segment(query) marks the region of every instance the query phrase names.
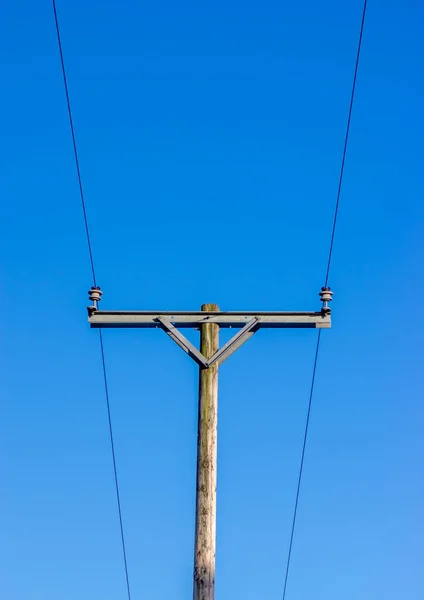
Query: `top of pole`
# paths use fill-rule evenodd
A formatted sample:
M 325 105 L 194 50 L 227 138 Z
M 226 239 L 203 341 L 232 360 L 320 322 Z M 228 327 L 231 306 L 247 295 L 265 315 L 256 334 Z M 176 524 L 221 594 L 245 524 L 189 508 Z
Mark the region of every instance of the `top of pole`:
M 219 311 L 219 308 L 217 304 L 211 303 L 209 304 L 203 304 L 201 307 L 201 311 L 211 312 L 215 311 Z

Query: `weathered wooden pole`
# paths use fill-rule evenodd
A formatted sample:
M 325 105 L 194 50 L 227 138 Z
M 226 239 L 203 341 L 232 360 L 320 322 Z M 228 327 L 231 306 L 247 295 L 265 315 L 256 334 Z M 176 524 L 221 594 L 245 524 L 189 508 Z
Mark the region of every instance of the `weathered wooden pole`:
M 217 469 L 217 418 L 218 396 L 218 363 L 208 368 L 200 367 L 199 378 L 198 442 L 197 449 L 196 517 L 193 600 L 214 600 L 215 573 L 216 533 L 216 491 Z M 210 323 L 200 325 L 200 351 L 206 358 L 210 358 L 219 348 L 219 325 Z M 201 311 L 219 311 L 218 305 L 213 304 L 206 304 L 201 307 Z

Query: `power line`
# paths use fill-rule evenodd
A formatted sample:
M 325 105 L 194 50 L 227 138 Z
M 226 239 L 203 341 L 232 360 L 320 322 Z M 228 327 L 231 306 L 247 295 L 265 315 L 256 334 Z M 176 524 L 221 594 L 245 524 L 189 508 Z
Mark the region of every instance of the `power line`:
M 310 389 L 308 406 L 306 422 L 304 434 L 300 465 L 298 477 L 292 524 L 287 562 L 284 585 L 283 600 L 285 599 L 288 579 L 292 550 L 297 514 L 300 491 L 302 478 L 307 439 L 308 435 L 310 418 L 313 396 L 318 357 L 320 348 L 321 332 L 321 328 L 318 333 L 317 341 L 314 359 L 312 377 Z
M 102 331 L 103 330 L 99 329 L 99 334 L 104 385 L 107 409 L 108 423 L 113 464 L 114 478 L 117 502 L 122 548 L 125 573 L 127 591 L 128 599 L 131 600 L 131 594 L 128 569 L 125 540 L 124 533 L 122 513 L 116 461 L 114 440 L 109 397 L 109 392 L 105 359 Z
M 62 71 L 68 114 L 74 152 L 75 162 L 80 194 L 81 203 L 87 242 L 94 287 L 97 287 L 97 282 L 93 257 L 92 247 L 84 194 L 74 127 L 66 72 L 58 18 L 55 0 L 52 0 L 53 10 Z M 127 559 L 120 495 L 119 484 L 115 451 L 114 437 L 112 424 L 107 373 L 103 340 L 101 328 L 99 331 L 100 351 L 106 403 L 111 451 L 116 495 L 122 548 L 125 575 L 128 600 L 131 600 L 131 595 Z
M 339 207 L 349 135 L 353 106 L 354 102 L 358 69 L 361 51 L 363 34 L 367 5 L 367 0 L 364 0 L 362 15 L 352 87 L 342 156 L 333 221 L 325 279 L 325 286 L 327 288 L 331 264 Z M 317 366 L 320 348 L 321 332 L 319 329 L 314 358 L 309 398 L 303 441 L 296 492 L 295 500 L 292 519 L 292 524 L 286 565 L 283 594 L 283 600 L 285 600 L 292 553 L 293 543 L 297 517 L 298 507 L 302 478 L 311 411 L 314 392 Z
M 357 76 L 361 51 L 364 26 L 367 6 L 367 0 L 364 0 L 361 25 L 360 30 L 356 60 L 354 72 L 348 116 L 342 158 L 337 194 L 331 237 L 325 280 L 325 287 L 327 287 L 331 263 L 336 228 L 338 215 L 341 191 L 342 187 L 345 163 L 350 127 L 352 113 L 355 95 Z
M 91 241 L 86 208 L 79 161 L 74 127 L 72 113 L 65 66 L 60 32 L 58 19 L 55 0 L 52 0 L 53 4 L 53 9 L 56 28 L 58 45 L 60 57 L 63 78 L 68 114 L 74 152 L 75 162 L 79 187 L 85 229 L 89 254 L 94 286 L 98 286 L 97 285 Z

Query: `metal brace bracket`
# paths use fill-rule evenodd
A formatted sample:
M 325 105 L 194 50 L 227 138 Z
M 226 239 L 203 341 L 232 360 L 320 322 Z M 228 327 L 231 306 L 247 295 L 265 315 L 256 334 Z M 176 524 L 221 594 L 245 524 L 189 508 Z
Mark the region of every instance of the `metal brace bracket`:
M 157 319 L 163 329 L 169 336 L 179 346 L 194 360 L 202 367 L 207 368 L 208 366 L 206 359 L 201 352 L 197 350 L 194 346 L 172 323 L 169 319 L 159 316 Z
M 157 319 L 165 333 L 194 360 L 203 368 L 208 368 L 217 362 L 221 364 L 256 332 L 256 328 L 260 320 L 259 318 L 253 318 L 239 331 L 221 348 L 209 359 L 206 359 L 202 353 L 196 349 L 194 345 L 177 329 L 169 319 L 159 316 Z
M 220 365 L 255 333 L 257 329 L 255 329 L 261 319 L 254 317 L 221 348 L 207 361 L 207 367 L 212 366 L 216 361 Z

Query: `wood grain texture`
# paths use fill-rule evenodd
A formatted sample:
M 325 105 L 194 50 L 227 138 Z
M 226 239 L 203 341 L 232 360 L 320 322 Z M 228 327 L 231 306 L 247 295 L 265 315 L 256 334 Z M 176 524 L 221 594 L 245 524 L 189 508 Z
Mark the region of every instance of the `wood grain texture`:
M 193 600 L 213 600 L 215 583 L 216 524 L 216 491 L 217 469 L 217 419 L 218 397 L 218 365 L 216 364 L 208 368 L 200 368 L 199 375 L 199 405 L 198 428 L 197 470 L 195 548 Z M 205 357 L 210 358 L 219 348 L 219 326 L 212 323 L 201 325 L 200 336 L 200 350 Z M 202 306 L 202 311 L 217 311 L 220 309 L 214 304 L 206 304 Z

